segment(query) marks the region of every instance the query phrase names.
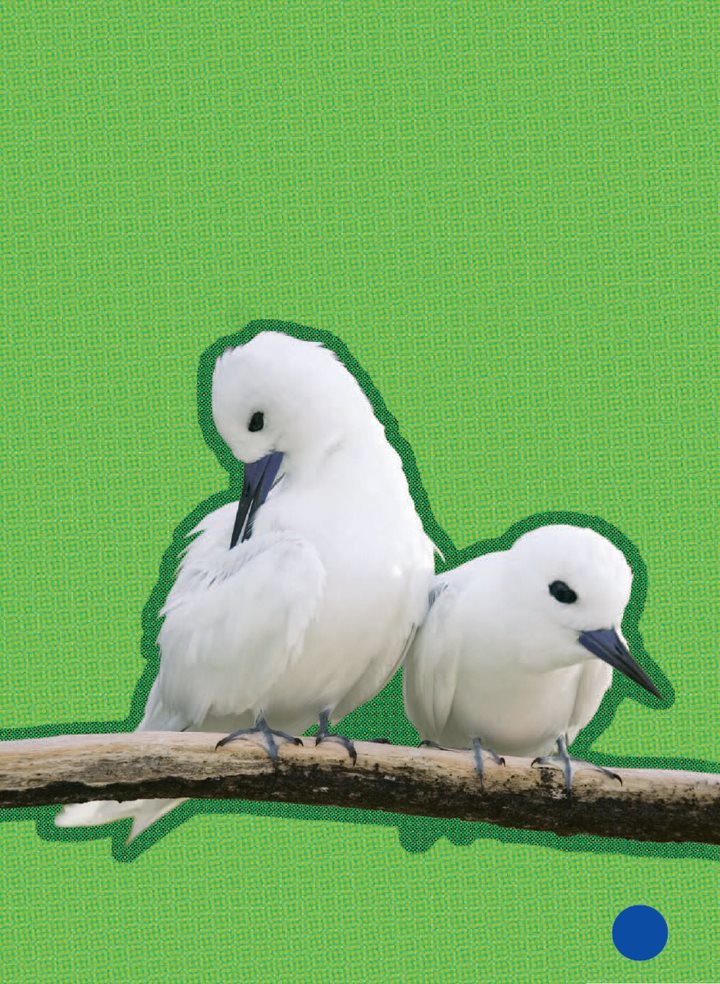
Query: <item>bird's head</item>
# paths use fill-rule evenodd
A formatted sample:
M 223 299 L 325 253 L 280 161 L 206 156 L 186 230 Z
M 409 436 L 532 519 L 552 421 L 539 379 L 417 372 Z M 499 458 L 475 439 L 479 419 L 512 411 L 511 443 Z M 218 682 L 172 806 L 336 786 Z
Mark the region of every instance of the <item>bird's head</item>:
M 600 658 L 655 695 L 660 696 L 652 681 L 631 655 L 621 631 L 622 618 L 631 595 L 632 572 L 622 552 L 603 536 L 588 528 L 557 524 L 538 528 L 521 536 L 510 549 L 511 582 L 517 597 L 521 599 L 530 650 L 551 665 L 564 666 L 577 664 L 593 658 Z
M 226 351 L 218 359 L 214 371 L 212 389 L 212 412 L 217 429 L 238 460 L 247 463 L 255 462 L 272 452 L 283 453 L 287 463 L 294 458 L 300 461 L 321 457 L 324 452 L 360 422 L 366 424 L 368 416 L 375 420 L 370 405 L 354 378 L 331 351 L 317 343 L 270 331 L 259 334 L 246 344 Z
M 228 350 L 218 358 L 213 375 L 212 392 L 212 412 L 217 429 L 237 459 L 245 464 L 245 485 L 231 546 L 250 535 L 253 515 L 262 503 L 279 473 L 314 475 L 331 452 L 363 436 L 384 437 L 384 433 L 357 381 L 330 350 L 317 343 L 270 331 L 261 333 L 242 346 Z

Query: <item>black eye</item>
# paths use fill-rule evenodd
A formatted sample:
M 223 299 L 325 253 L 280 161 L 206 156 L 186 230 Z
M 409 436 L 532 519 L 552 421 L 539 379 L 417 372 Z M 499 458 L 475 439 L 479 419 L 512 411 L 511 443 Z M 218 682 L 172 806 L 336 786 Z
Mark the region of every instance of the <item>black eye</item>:
M 565 582 L 557 580 L 548 585 L 550 594 L 558 601 L 564 604 L 570 604 L 575 602 L 578 597 L 574 590 L 569 587 Z
M 261 411 L 256 411 L 251 418 L 248 425 L 248 431 L 255 432 L 262 430 L 264 425 L 264 415 Z

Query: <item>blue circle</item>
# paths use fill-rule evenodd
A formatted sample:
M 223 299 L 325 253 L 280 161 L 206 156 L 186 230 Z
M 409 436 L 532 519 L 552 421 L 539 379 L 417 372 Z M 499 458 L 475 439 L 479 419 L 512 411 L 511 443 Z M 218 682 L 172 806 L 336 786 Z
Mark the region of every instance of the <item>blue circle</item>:
M 668 926 L 662 914 L 654 908 L 646 905 L 635 905 L 622 910 L 614 921 L 612 932 L 613 943 L 619 952 L 628 959 L 642 961 L 654 958 L 664 949 L 668 939 Z

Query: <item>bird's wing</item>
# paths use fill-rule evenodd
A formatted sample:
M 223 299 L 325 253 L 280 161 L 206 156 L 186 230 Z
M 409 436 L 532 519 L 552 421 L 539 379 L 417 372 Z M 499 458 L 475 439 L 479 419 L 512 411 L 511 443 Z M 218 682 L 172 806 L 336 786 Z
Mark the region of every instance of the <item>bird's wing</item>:
M 403 593 L 395 596 L 394 601 L 388 597 L 385 601 L 386 610 L 390 615 L 390 622 L 387 626 L 379 651 L 363 670 L 335 708 L 333 716 L 338 722 L 345 716 L 377 695 L 394 676 L 407 657 L 419 627 L 426 615 L 429 605 L 426 588 L 431 576 L 429 561 L 426 570 L 419 561 L 406 571 Z
M 139 730 L 205 730 L 204 722 L 212 712 L 234 718 L 260 703 L 272 684 L 299 655 L 308 624 L 315 615 L 324 590 L 325 572 L 315 549 L 298 537 L 282 533 L 262 535 L 229 551 L 228 546 L 235 506 L 212 513 L 195 532 L 200 534 L 187 549 L 163 611 L 164 621 L 159 638 L 161 656 L 160 671 L 152 688 Z M 101 801 L 66 806 L 54 819 L 58 827 L 94 826 L 125 818 L 134 820 L 128 842 L 184 801 L 183 799 L 167 800 Z
M 156 678 L 147 700 L 144 717 L 138 726 L 137 730 L 161 731 L 184 731 L 190 723 L 188 716 L 179 709 L 174 709 L 165 705 L 159 685 L 159 678 Z
M 378 694 L 395 674 L 405 658 L 409 650 L 417 630 L 417 625 L 413 624 L 406 638 L 397 651 L 398 655 L 392 662 L 388 663 L 386 659 L 376 660 L 368 666 L 366 670 L 345 695 L 333 711 L 333 719 L 339 721 L 354 710 L 368 701 Z M 389 650 L 396 648 L 389 642 Z
M 599 659 L 593 659 L 584 665 L 581 672 L 575 702 L 568 729 L 568 742 L 572 743 L 579 731 L 583 729 L 595 715 L 605 693 L 612 684 L 612 668 Z
M 431 607 L 423 624 L 416 635 L 404 667 L 404 695 L 406 708 L 409 718 L 423 737 L 439 741 L 450 715 L 457 685 L 460 647 L 457 635 L 453 630 L 454 619 L 453 614 L 457 598 L 457 590 L 438 580 L 431 595 Z
M 325 589 L 325 569 L 314 547 L 302 538 L 286 532 L 268 533 L 251 539 L 230 550 L 224 538 L 218 540 L 209 529 L 192 542 L 185 555 L 174 586 L 161 613 L 165 618 L 158 638 L 161 654 L 160 668 L 146 727 L 160 706 L 163 714 L 187 719 L 189 730 L 200 729 L 207 715 L 238 715 L 261 708 L 273 685 L 300 655 L 307 627 L 316 614 Z

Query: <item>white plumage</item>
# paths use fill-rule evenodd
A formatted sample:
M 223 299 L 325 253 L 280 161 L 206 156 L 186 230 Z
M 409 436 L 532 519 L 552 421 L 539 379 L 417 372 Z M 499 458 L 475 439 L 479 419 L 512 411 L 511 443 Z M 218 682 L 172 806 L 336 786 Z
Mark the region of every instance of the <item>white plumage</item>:
M 195 530 L 162 613 L 164 620 L 159 637 L 160 667 L 140 728 L 148 730 L 234 731 L 265 718 L 270 728 L 301 735 L 324 712 L 337 720 L 375 695 L 398 668 L 415 628 L 424 619 L 433 567 L 433 544 L 425 535 L 411 499 L 401 463 L 355 379 L 327 348 L 278 333 L 266 332 L 219 358 L 213 377 L 213 415 L 219 432 L 238 459 L 247 462 L 283 455 L 276 482 L 265 501 L 248 506 L 238 543 L 231 547 L 239 503 L 228 504 L 207 516 Z M 133 815 L 132 838 L 181 801 L 146 800 L 123 804 L 99 803 L 66 807 L 55 820 L 62 827 L 92 824 Z
M 482 772 L 482 748 L 500 755 L 546 756 L 558 745 L 562 758 L 563 748 L 592 719 L 612 681 L 612 665 L 657 694 L 651 681 L 630 655 L 621 633 L 621 620 L 630 596 L 632 573 L 621 551 L 593 530 L 566 525 L 549 525 L 524 534 L 507 550 L 487 554 L 433 580 L 434 601 L 415 639 L 404 668 L 404 689 L 407 714 L 425 740 L 456 748 L 476 747 L 476 762 Z

